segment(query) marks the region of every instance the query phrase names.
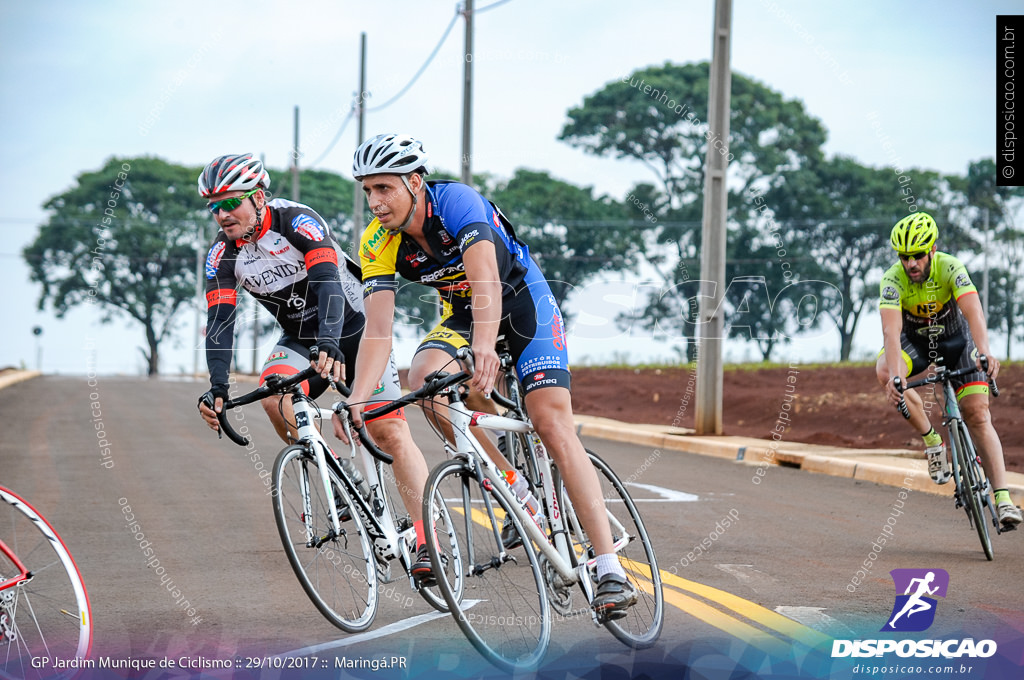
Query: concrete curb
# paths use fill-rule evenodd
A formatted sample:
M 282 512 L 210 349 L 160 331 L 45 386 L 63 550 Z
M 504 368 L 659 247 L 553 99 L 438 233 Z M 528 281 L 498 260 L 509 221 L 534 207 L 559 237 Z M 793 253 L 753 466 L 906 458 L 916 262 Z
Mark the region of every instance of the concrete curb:
M 12 385 L 41 375 L 40 371 L 25 371 L 19 370 L 7 372 L 0 376 L 0 389 L 3 389 Z
M 936 485 L 927 473 L 926 462 L 920 452 L 896 449 L 850 449 L 793 442 L 777 442 L 745 437 L 721 436 L 698 436 L 686 429 L 645 425 L 633 425 L 605 418 L 576 415 L 578 434 L 651 447 L 662 450 L 672 450 L 716 457 L 756 466 L 775 465 L 795 467 L 808 472 L 855 479 L 945 496 L 952 496 L 953 484 Z M 1007 488 L 1016 505 L 1024 504 L 1024 473 L 1007 472 Z

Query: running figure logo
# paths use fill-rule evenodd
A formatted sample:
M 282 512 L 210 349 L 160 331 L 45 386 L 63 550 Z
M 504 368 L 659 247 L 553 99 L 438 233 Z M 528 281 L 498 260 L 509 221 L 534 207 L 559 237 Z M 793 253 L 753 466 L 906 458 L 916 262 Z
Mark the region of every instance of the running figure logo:
M 915 632 L 924 631 L 932 625 L 935 616 L 937 600 L 930 596 L 946 597 L 949 581 L 949 573 L 942 569 L 895 569 L 890 572 L 893 578 L 897 593 L 891 616 L 881 631 L 892 631 Z

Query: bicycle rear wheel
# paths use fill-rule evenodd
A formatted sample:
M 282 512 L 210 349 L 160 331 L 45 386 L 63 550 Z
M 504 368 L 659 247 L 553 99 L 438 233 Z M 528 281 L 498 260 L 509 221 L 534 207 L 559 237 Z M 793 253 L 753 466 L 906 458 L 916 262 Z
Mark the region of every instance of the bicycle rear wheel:
M 609 465 L 593 452 L 586 450 L 600 481 L 607 515 L 619 561 L 637 592 L 638 602 L 627 610 L 625 618 L 607 621 L 604 625 L 615 637 L 628 646 L 640 649 L 652 646 L 658 639 L 663 626 L 664 606 L 661 577 L 653 547 L 639 512 L 624 485 Z M 567 529 L 570 535 L 574 566 L 588 561 L 592 570 L 596 556 L 591 542 L 578 518 L 561 478 L 560 473 L 556 472 L 556 485 L 559 490 L 559 502 Z
M 26 501 L 7 489 L 0 487 L 0 613 L 0 677 L 26 678 L 65 677 L 78 672 L 74 670 L 55 675 L 53 664 L 55 660 L 68 661 L 88 658 L 92 639 L 92 619 L 88 597 L 77 566 L 60 537 L 48 522 Z M 13 586 L 22 573 L 14 559 L 21 562 L 32 578 Z M 50 666 L 40 669 L 32 668 L 32 660 L 42 657 L 48 659 Z
M 358 513 L 350 512 L 351 518 L 341 523 L 340 533 L 335 533 L 330 519 L 330 507 L 337 502 L 342 507 L 355 505 L 334 470 L 327 467 L 332 493 L 326 494 L 315 459 L 301 444 L 282 449 L 275 462 L 273 472 L 275 518 L 282 542 L 290 563 L 301 585 L 318 610 L 337 627 L 349 633 L 361 632 L 371 625 L 378 607 L 377 577 L 373 545 Z
M 445 598 L 457 623 L 470 641 L 491 663 L 508 672 L 536 667 L 546 652 L 550 637 L 550 614 L 537 554 L 531 540 L 524 541 L 522 553 L 517 548 L 514 555 L 506 553 L 499 539 L 503 517 L 511 516 L 516 532 L 525 535 L 518 517 L 513 514 L 503 498 L 492 490 L 486 491 L 467 462 L 461 459 L 447 460 L 435 467 L 428 478 L 424 500 L 424 517 L 436 517 L 440 509 L 436 505 L 443 502 L 452 521 L 454 541 L 430 531 L 426 532 L 427 545 L 435 572 L 447 574 L 438 578 L 438 587 Z M 461 608 L 457 596 L 457 587 L 450 581 L 453 568 L 464 576 L 464 592 Z M 493 512 L 489 514 L 485 500 L 489 501 Z
M 964 500 L 968 515 L 976 530 L 984 552 L 989 561 L 994 559 L 993 549 L 984 511 L 984 507 L 987 503 L 987 492 L 977 460 L 976 452 L 968 431 L 954 421 L 950 426 L 952 438 L 956 441 L 956 452 L 960 474 L 959 484 L 965 496 Z

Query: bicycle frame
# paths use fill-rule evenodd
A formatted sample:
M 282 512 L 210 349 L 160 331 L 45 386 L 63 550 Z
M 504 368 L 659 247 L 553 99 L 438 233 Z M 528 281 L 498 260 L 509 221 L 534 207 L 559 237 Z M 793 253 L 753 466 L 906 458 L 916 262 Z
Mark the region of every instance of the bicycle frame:
M 32 580 L 32 575 L 14 552 L 0 539 L 0 552 L 12 563 L 19 573 L 11 578 L 0 581 L 0 591 L 19 586 Z
M 343 483 L 374 544 L 374 549 L 381 558 L 387 560 L 399 558 L 408 571 L 412 563 L 408 540 L 415 540 L 415 529 L 411 527 L 400 532 L 395 524 L 386 486 L 381 478 L 379 465 L 364 448 L 360 449 L 366 481 L 371 491 L 370 503 L 365 499 L 342 468 L 340 461 L 327 445 L 314 421 L 316 417 L 330 417 L 334 410 L 321 408 L 303 395 L 293 395 L 292 402 L 297 430 L 298 444 L 307 446 L 315 459 L 320 472 L 319 479 L 328 498 L 334 496 L 326 466 L 331 467 Z M 330 507 L 331 527 L 335 534 L 341 534 L 341 522 L 338 517 L 336 508 L 332 503 Z M 308 518 L 306 522 L 307 547 L 318 547 L 315 543 L 323 538 L 315 536 Z M 304 502 L 309 503 L 308 489 L 303 489 Z M 311 508 L 305 507 L 306 517 L 312 517 Z M 349 441 L 354 441 L 352 432 L 348 431 Z M 347 431 L 347 419 L 343 419 Z
M 485 413 L 468 411 L 461 399 L 455 396 L 449 405 L 455 442 L 453 447 L 446 442 L 445 447 L 451 456 L 468 454 L 468 460 L 509 504 L 516 514 L 529 538 L 567 585 L 581 583 L 589 602 L 594 598 L 593 586 L 587 572 L 595 560 L 590 559 L 573 568 L 569 556 L 570 550 L 564 516 L 558 505 L 558 490 L 554 484 L 550 458 L 530 422 Z M 470 425 L 489 430 L 523 433 L 534 452 L 540 478 L 543 502 L 547 511 L 546 516 L 551 525 L 551 541 L 541 530 L 505 481 L 503 473 L 494 463 L 469 429 Z M 616 552 L 630 540 L 617 520 L 609 512 L 609 520 L 612 524 L 613 534 L 617 524 L 622 537 L 613 545 Z M 582 527 L 574 526 L 573 531 L 581 532 Z M 488 506 L 488 512 L 493 514 L 493 509 Z
M 959 404 L 950 381 L 943 381 L 943 393 L 945 414 L 942 423 L 947 432 L 951 432 L 950 424 L 955 421 L 965 434 L 969 432 L 963 419 Z M 958 456 L 956 455 L 959 444 L 954 437 L 950 437 L 951 461 L 953 472 L 953 477 L 957 485 L 957 502 L 962 505 L 968 502 L 968 499 L 959 497 L 959 494 L 971 494 L 975 489 L 960 489 L 959 485 L 961 477 Z M 983 505 L 988 508 L 993 520 L 997 533 L 1002 533 L 993 508 L 989 500 L 991 484 L 986 474 L 984 475 L 980 490 Z M 972 439 L 968 437 L 966 441 L 968 450 L 962 452 L 965 460 L 974 459 L 977 455 Z

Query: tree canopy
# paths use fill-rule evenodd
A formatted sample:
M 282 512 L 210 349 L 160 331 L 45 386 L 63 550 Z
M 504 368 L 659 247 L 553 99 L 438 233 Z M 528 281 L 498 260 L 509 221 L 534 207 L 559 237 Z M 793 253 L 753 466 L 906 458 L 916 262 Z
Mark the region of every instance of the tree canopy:
M 156 158 L 110 158 L 100 170 L 80 173 L 73 188 L 48 200 L 44 207 L 50 214 L 35 241 L 23 250 L 32 281 L 42 284 L 39 309 L 51 304 L 59 318 L 78 305 L 96 304 L 101 311 L 101 320 L 106 322 L 119 313 L 138 321 L 144 329 L 147 344 L 142 350 L 151 376 L 159 371 L 159 346 L 172 332 L 177 311 L 194 297 L 198 226 L 210 220 L 201 202 L 196 199 L 195 182 L 200 169 L 174 165 Z

